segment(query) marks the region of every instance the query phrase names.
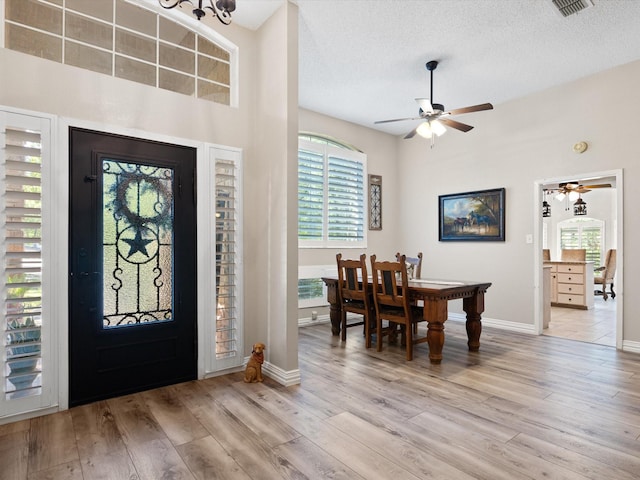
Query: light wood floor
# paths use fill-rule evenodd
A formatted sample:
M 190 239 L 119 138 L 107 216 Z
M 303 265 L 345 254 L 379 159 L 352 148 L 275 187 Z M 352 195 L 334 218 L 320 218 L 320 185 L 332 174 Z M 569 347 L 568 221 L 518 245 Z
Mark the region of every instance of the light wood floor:
M 60 413 L 0 426 L 0 478 L 8 480 L 35 479 L 324 479 L 493 479 L 639 479 L 640 470 L 640 355 L 620 352 L 613 348 L 547 336 L 533 336 L 484 327 L 480 352 L 468 353 L 463 322 L 449 321 L 442 365 L 429 364 L 426 344 L 417 345 L 414 362 L 406 362 L 400 346 L 386 347 L 382 353 L 365 349 L 360 329 L 349 330 L 346 344 L 331 336 L 328 324 L 300 328 L 300 364 L 302 385 L 284 388 L 267 379 L 264 384 L 244 384 L 240 373 L 202 381 L 196 381 L 74 408 Z
M 596 296 L 594 300 L 594 309 L 583 310 L 559 307 L 551 307 L 551 319 L 549 323 L 549 328 L 544 330 L 542 334 L 615 347 L 616 337 L 616 300 L 609 297 L 607 301 L 603 300 L 602 296 Z

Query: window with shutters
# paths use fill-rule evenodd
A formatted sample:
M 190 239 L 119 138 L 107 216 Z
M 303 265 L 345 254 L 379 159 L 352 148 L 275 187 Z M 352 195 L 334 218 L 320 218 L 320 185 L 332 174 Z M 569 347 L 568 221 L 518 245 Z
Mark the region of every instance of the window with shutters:
M 206 305 L 205 350 L 206 372 L 213 372 L 242 365 L 244 358 L 243 344 L 242 239 L 241 225 L 242 213 L 242 164 L 240 151 L 210 146 L 209 153 L 210 161 L 199 170 L 199 175 L 207 184 L 199 188 L 199 200 L 210 205 L 211 218 L 199 223 L 199 228 L 211 232 L 203 240 L 206 245 L 213 237 L 215 241 L 210 248 L 211 268 L 200 270 L 212 273 L 203 282 L 210 286 L 215 295 L 204 295 L 203 301 Z M 215 311 L 215 317 L 209 313 Z
M 3 375 L 3 394 L 0 400 L 0 411 L 11 413 L 49 405 L 51 401 L 52 364 L 50 358 L 50 320 L 43 290 L 44 265 L 42 260 L 43 242 L 47 241 L 43 232 L 43 178 L 50 155 L 50 120 L 4 111 L 0 111 L 0 191 L 1 195 L 0 224 L 3 245 L 2 250 L 2 325 L 4 334 L 2 343 Z
M 586 218 L 582 219 L 572 219 L 559 222 L 558 227 L 558 237 L 560 245 L 560 250 L 565 249 L 586 249 L 586 260 L 594 263 L 594 266 L 602 265 L 605 245 L 604 238 L 604 222 L 600 220 Z
M 298 235 L 300 247 L 333 248 L 366 247 L 365 213 L 367 209 L 365 190 L 366 166 L 366 155 L 345 145 L 340 145 L 333 141 L 320 142 L 318 136 L 311 140 L 308 135 L 299 137 L 298 166 Z
M 237 326 L 238 318 L 236 313 L 238 300 L 236 292 L 237 283 L 236 279 L 237 213 L 237 177 L 235 164 L 231 161 L 216 159 L 216 235 L 216 301 L 217 305 L 216 322 L 216 358 L 224 358 L 238 353 L 237 346 Z

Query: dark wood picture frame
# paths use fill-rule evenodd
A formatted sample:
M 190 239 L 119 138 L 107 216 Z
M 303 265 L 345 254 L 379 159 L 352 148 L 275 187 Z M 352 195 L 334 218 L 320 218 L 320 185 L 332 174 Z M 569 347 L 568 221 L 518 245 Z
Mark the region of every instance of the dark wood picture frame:
M 499 188 L 439 196 L 439 241 L 505 241 L 505 188 Z
M 370 174 L 368 177 L 368 194 L 369 216 L 369 230 L 382 230 L 382 177 L 379 175 L 374 175 Z

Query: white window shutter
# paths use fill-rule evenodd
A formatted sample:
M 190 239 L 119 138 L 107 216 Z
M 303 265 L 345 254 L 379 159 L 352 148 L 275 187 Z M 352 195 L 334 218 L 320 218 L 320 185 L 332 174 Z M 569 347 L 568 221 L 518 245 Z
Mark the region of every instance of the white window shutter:
M 2 111 L 0 115 L 0 224 L 2 243 L 2 326 L 4 334 L 2 343 L 3 383 L 0 411 L 7 414 L 19 413 L 47 406 L 52 403 L 52 385 L 55 370 L 50 359 L 50 320 L 44 313 L 42 244 L 48 240 L 43 237 L 43 163 L 50 161 L 50 120 L 43 118 Z

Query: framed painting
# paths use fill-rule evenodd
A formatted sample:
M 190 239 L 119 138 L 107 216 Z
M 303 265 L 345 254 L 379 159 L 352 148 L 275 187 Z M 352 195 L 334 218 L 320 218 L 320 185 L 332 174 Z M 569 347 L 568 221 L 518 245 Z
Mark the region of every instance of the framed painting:
M 505 188 L 485 190 L 439 196 L 439 241 L 505 241 Z

